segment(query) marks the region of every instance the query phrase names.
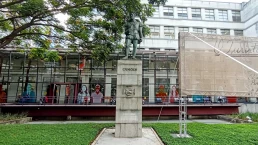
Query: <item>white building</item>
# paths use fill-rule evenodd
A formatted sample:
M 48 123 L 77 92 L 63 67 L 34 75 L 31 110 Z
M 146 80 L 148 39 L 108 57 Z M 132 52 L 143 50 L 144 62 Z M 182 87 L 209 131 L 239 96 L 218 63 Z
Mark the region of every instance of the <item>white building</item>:
M 232 35 L 252 37 L 258 37 L 258 0 L 252 0 L 246 3 L 215 2 L 211 1 L 191 0 L 169 0 L 164 6 L 155 7 L 156 11 L 153 17 L 149 18 L 146 24 L 150 26 L 151 31 L 151 35 L 144 39 L 142 45 L 141 43 L 141 48 L 147 50 L 163 51 L 166 50 L 178 50 L 178 32 L 192 32 L 212 34 L 225 35 Z M 143 0 L 144 4 L 148 0 Z

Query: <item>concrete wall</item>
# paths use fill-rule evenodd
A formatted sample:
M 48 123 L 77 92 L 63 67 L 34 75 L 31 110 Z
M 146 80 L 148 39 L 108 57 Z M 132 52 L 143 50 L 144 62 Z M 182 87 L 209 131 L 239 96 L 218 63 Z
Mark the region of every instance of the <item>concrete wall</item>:
M 241 106 L 239 108 L 239 113 L 244 113 L 249 112 L 254 113 L 258 113 L 258 104 L 241 104 Z

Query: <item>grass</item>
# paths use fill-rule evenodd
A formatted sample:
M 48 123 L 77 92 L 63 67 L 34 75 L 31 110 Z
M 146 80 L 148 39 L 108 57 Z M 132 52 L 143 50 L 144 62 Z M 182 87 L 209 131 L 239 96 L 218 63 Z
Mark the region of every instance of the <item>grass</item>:
M 258 124 L 209 124 L 193 123 L 189 123 L 188 126 L 188 134 L 192 136 L 194 138 L 183 138 L 185 139 L 177 138 L 173 138 L 169 135 L 172 133 L 178 133 L 179 128 L 179 124 L 146 124 L 143 126 L 150 126 L 154 128 L 164 143 L 168 145 L 239 145 L 237 144 L 246 145 L 257 145 L 258 143 Z
M 0 122 L 3 121 L 13 120 L 21 118 L 27 117 L 27 113 L 23 112 L 25 113 L 15 114 L 8 114 L 10 113 L 4 114 L 0 114 Z
M 24 145 L 87 145 L 91 143 L 102 128 L 107 127 L 111 127 L 115 124 L 59 124 L 49 125 L 45 124 L 29 125 L 23 124 L 21 125 L 0 125 L 0 144 L 3 145 L 17 145 L 15 144 Z M 154 124 L 143 124 L 144 127 L 153 127 L 166 145 L 171 145 L 232 145 L 236 144 L 247 145 L 253 145 L 258 144 L 258 124 L 214 124 L 188 123 L 188 133 L 194 138 L 188 138 L 184 139 L 176 138 L 171 137 L 170 133 L 178 133 L 178 124 L 164 123 L 156 123 Z
M 252 113 L 248 112 L 246 113 L 240 114 L 236 114 L 230 115 L 231 117 L 236 118 L 242 119 L 246 119 L 247 116 L 251 117 L 251 118 L 254 122 L 258 122 L 258 113 Z

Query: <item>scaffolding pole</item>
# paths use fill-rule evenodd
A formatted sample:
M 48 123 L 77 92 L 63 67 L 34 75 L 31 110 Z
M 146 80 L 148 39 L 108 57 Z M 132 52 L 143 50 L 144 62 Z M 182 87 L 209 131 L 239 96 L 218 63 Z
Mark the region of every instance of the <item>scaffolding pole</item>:
M 180 131 L 178 136 L 181 137 L 188 137 L 189 135 L 187 133 L 187 96 L 181 96 L 180 94 L 179 101 L 179 125 Z

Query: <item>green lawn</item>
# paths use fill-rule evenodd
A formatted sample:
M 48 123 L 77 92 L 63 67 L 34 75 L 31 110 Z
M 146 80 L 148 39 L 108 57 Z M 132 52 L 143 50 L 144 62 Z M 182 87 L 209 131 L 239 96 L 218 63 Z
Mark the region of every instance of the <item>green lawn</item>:
M 3 145 L 55 145 L 86 145 L 90 143 L 96 136 L 101 129 L 105 127 L 110 127 L 115 125 L 113 124 L 63 124 L 49 125 L 43 124 L 41 125 L 0 125 L 0 144 Z M 239 145 L 237 144 L 246 145 L 252 145 L 258 144 L 258 124 L 227 124 L 212 125 L 197 123 L 188 123 L 188 132 L 194 138 L 183 139 L 173 138 L 169 135 L 172 133 L 177 133 L 178 129 L 178 124 L 160 123 L 155 124 L 144 124 L 143 127 L 153 127 L 161 138 L 165 144 L 172 145 L 182 144 L 191 145 L 209 145 L 213 144 L 224 145 Z

